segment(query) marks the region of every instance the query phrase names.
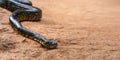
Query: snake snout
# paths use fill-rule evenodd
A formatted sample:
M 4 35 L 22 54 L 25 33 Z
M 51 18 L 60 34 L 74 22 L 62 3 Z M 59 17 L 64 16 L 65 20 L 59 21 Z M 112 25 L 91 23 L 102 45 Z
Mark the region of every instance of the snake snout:
M 57 42 L 55 40 L 51 39 L 50 39 L 46 42 L 45 43 L 45 47 L 49 49 L 53 49 L 57 48 Z

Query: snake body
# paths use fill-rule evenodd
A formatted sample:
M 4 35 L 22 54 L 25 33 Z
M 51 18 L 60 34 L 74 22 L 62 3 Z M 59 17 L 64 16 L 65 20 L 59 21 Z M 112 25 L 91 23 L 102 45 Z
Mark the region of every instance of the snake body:
M 55 40 L 51 39 L 47 39 L 39 34 L 35 32 L 29 30 L 23 27 L 20 22 L 29 20 L 30 21 L 39 21 L 42 16 L 42 11 L 40 9 L 33 6 L 32 5 L 31 1 L 27 0 L 22 1 L 20 0 L 0 0 L 0 7 L 1 7 L 8 10 L 12 12 L 12 13 L 9 18 L 10 23 L 14 30 L 17 31 L 17 32 L 25 37 L 29 38 L 40 43 L 43 47 L 50 49 L 53 49 L 57 47 L 57 42 Z

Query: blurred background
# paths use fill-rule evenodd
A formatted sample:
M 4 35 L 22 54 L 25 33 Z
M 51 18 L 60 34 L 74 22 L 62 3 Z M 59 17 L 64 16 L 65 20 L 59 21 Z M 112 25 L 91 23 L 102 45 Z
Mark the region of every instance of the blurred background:
M 58 42 L 58 48 L 53 50 L 47 50 L 42 48 L 39 43 L 36 42 L 21 36 L 14 31 L 9 24 L 9 16 L 12 13 L 2 8 L 0 8 L 0 60 L 120 60 L 120 13 L 120 5 L 119 0 L 72 0 L 31 0 L 33 4 L 33 6 L 40 8 L 42 10 L 43 14 L 41 21 L 37 22 L 22 22 L 22 25 L 28 29 L 29 29 L 38 33 L 46 37 L 47 38 L 52 38 L 57 40 Z

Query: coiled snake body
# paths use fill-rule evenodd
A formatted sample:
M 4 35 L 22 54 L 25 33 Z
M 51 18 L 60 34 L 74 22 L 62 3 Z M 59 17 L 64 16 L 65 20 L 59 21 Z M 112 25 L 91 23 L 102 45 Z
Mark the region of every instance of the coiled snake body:
M 36 41 L 40 43 L 43 47 L 50 49 L 56 48 L 57 46 L 57 42 L 55 40 L 51 39 L 47 39 L 44 37 L 40 35 L 39 34 L 29 30 L 23 27 L 20 23 L 22 21 L 30 20 L 31 21 L 36 21 L 40 20 L 40 19 L 42 16 L 42 11 L 41 10 L 37 8 L 32 6 L 32 3 L 28 0 L 20 1 L 22 0 L 0 0 L 0 7 L 4 8 L 12 12 L 14 12 L 10 15 L 9 20 L 11 25 L 17 32 L 26 37 Z

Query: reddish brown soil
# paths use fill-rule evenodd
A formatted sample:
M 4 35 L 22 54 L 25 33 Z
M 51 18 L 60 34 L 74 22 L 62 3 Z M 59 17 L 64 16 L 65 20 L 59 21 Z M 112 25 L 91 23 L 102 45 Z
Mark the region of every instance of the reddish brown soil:
M 40 44 L 34 41 L 21 36 L 14 31 L 9 24 L 9 15 L 12 13 L 4 9 L 0 8 L 0 60 L 120 60 L 120 1 L 118 0 L 30 0 L 34 3 L 32 4 L 37 7 L 42 9 L 43 13 L 42 20 L 39 22 L 22 22 L 23 26 L 44 36 L 47 38 L 52 38 L 57 40 L 59 45 L 58 44 L 58 49 L 51 50 L 47 50 L 41 47 Z

